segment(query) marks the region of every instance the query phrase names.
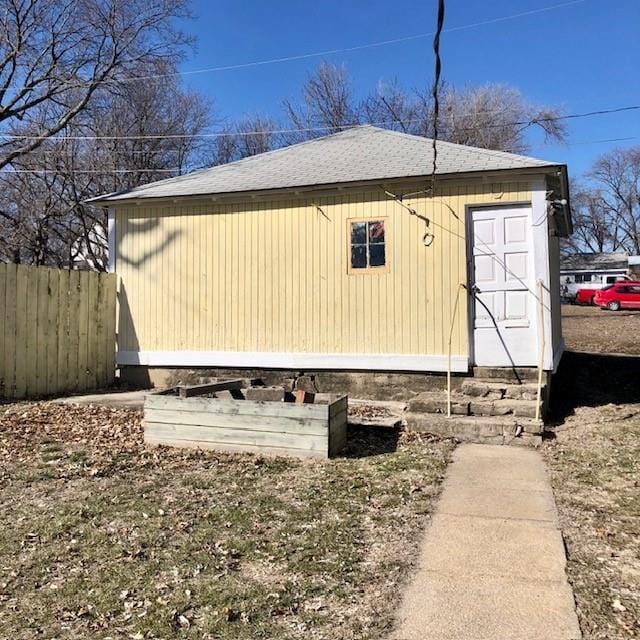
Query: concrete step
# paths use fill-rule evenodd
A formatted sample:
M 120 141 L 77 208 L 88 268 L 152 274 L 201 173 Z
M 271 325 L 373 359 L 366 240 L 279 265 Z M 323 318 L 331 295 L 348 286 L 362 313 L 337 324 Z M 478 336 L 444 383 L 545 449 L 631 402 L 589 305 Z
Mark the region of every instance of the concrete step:
M 467 378 L 462 383 L 460 387 L 460 393 L 469 396 L 491 400 L 500 400 L 505 398 L 527 400 L 536 400 L 537 396 L 537 383 L 530 382 L 518 384 L 509 382 L 475 378 Z M 542 384 L 542 399 L 546 399 L 547 384 Z
M 510 415 L 532 418 L 536 417 L 536 399 L 530 400 L 519 398 L 502 398 L 469 396 L 461 393 L 452 393 L 451 413 L 455 415 L 501 416 Z M 408 411 L 416 413 L 424 413 L 447 414 L 447 392 L 424 392 L 412 399 L 407 404 Z M 543 408 L 543 402 L 541 402 L 541 411 Z
M 539 446 L 542 441 L 543 425 L 529 418 L 521 418 L 514 416 L 485 417 L 481 416 L 459 416 L 455 415 L 450 418 L 442 415 L 409 412 L 405 416 L 408 430 L 451 438 L 462 442 Z
M 477 378 L 492 379 L 514 383 L 535 382 L 538 376 L 538 369 L 533 367 L 519 368 L 491 367 L 473 367 L 473 376 Z

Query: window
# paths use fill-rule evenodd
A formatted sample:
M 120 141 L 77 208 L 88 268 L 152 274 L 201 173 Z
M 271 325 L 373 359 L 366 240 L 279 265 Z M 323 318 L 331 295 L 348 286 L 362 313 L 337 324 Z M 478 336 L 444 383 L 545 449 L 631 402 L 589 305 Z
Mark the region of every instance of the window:
M 583 281 L 583 275 L 581 274 L 576 274 L 575 277 L 575 283 L 582 283 Z
M 616 276 L 607 276 L 606 279 L 607 284 L 614 283 L 616 282 Z
M 591 282 L 592 278 L 592 274 L 584 274 L 584 282 Z
M 365 221 L 350 221 L 350 270 L 357 271 L 384 269 L 386 265 L 385 230 L 385 224 L 383 220 L 369 220 Z

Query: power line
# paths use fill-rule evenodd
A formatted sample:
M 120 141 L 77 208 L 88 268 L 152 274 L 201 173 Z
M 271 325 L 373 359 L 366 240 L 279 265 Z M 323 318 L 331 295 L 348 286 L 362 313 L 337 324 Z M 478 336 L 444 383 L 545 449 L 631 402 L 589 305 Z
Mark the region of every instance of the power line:
M 166 169 L 125 169 L 101 170 L 67 169 L 64 168 L 60 169 L 34 169 L 4 170 L 0 171 L 0 176 L 13 173 L 24 174 L 54 174 L 68 172 L 68 173 L 91 174 L 99 174 L 108 175 L 114 173 L 170 173 L 177 173 L 181 175 L 182 168 Z M 639 140 L 640 136 L 628 136 L 615 138 L 580 141 L 566 143 L 556 143 L 562 146 L 569 146 L 582 145 Z M 189 173 L 200 169 L 213 168 L 211 165 L 206 165 L 189 169 Z M 550 141 L 546 141 L 534 146 L 534 148 L 556 144 Z M 514 151 L 509 149 L 501 149 L 500 151 L 507 153 L 514 153 Z M 75 154 L 64 154 L 71 157 Z
M 212 138 L 274 134 L 316 132 L 340 130 L 346 130 L 360 125 L 360 123 L 355 123 L 351 125 L 310 127 L 295 129 L 281 129 L 234 132 L 225 132 L 190 134 L 155 134 L 132 136 L 56 136 L 52 137 L 31 135 L 20 135 L 0 134 L 0 138 L 11 140 L 101 140 L 143 140 Z M 477 125 L 473 127 L 459 127 L 456 131 L 474 131 L 480 129 L 503 128 L 507 126 L 527 126 L 541 123 L 605 115 L 640 110 L 640 105 L 631 105 L 622 107 L 572 114 L 490 124 Z M 424 122 L 424 118 L 418 119 L 396 119 L 385 121 L 365 123 L 376 126 L 382 126 L 406 123 Z
M 331 49 L 301 54 L 228 65 L 161 74 L 156 74 L 120 79 L 108 79 L 96 84 L 119 84 L 140 81 L 227 71 L 309 59 L 343 53 L 348 53 L 421 39 L 433 37 L 436 33 L 428 32 L 368 43 L 347 47 Z M 560 3 L 526 11 L 448 28 L 442 31 L 449 33 L 468 30 L 543 13 L 586 2 L 588 0 L 569 0 Z M 20 91 L 31 87 L 8 87 L 14 91 Z M 78 83 L 78 87 L 83 86 L 83 83 Z

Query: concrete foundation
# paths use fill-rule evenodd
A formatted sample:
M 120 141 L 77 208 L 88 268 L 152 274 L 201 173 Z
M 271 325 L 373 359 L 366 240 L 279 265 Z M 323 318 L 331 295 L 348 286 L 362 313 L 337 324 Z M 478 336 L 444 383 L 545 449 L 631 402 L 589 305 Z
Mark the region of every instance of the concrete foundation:
M 446 375 L 417 373 L 321 371 L 305 371 L 250 369 L 237 369 L 215 368 L 206 369 L 172 368 L 173 369 L 141 366 L 128 366 L 120 369 L 120 377 L 123 382 L 132 386 L 142 388 L 174 386 L 180 384 L 195 384 L 213 379 L 248 378 L 259 380 L 266 386 L 280 386 L 291 391 L 295 383 L 296 388 L 319 393 L 339 393 L 362 399 L 407 401 L 424 391 L 440 391 L 446 389 Z M 453 389 L 458 389 L 465 378 L 458 375 L 453 378 Z

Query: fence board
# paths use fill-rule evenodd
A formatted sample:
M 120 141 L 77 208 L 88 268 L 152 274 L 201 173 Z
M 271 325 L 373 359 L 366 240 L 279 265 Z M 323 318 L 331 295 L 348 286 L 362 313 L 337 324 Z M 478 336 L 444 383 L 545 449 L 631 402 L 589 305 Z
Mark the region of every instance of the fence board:
M 58 334 L 60 330 L 58 326 L 58 312 L 60 305 L 60 300 L 59 291 L 61 279 L 54 270 L 49 270 L 48 277 L 48 303 L 46 312 L 47 332 L 47 360 L 46 383 L 46 389 L 45 393 L 49 395 L 58 391 L 57 378 L 57 370 Z
M 35 319 L 36 327 L 36 343 L 34 347 L 36 355 L 35 360 L 36 364 L 35 377 L 35 383 L 34 387 L 36 396 L 43 396 L 47 395 L 47 383 L 48 361 L 48 337 L 49 333 L 48 328 L 49 286 L 49 269 L 45 268 L 40 268 L 35 271 L 35 277 L 37 285 L 37 310 Z
M 113 382 L 115 371 L 115 357 L 116 275 L 72 271 L 22 265 L 0 264 L 0 397 L 14 398 L 41 397 L 107 386 Z
M 70 346 L 69 325 L 70 271 L 61 271 L 59 274 L 59 297 L 57 309 L 57 324 L 58 330 L 57 341 L 58 345 L 57 352 L 57 364 L 56 387 L 57 391 L 62 393 L 66 391 L 70 390 L 68 368 L 68 354 Z
M 2 384 L 3 392 L 7 397 L 13 397 L 15 394 L 15 381 L 16 369 L 15 365 L 16 355 L 16 298 L 14 294 L 17 289 L 17 266 L 9 263 L 5 268 L 6 281 L 5 286 L 4 325 L 4 349 L 2 354 L 0 354 L 4 363 L 3 368 L 4 372 L 3 385 Z
M 16 272 L 15 317 L 15 364 L 14 397 L 21 398 L 26 396 L 27 392 L 27 375 L 28 349 L 28 329 L 30 316 L 27 302 L 29 269 L 18 266 Z

